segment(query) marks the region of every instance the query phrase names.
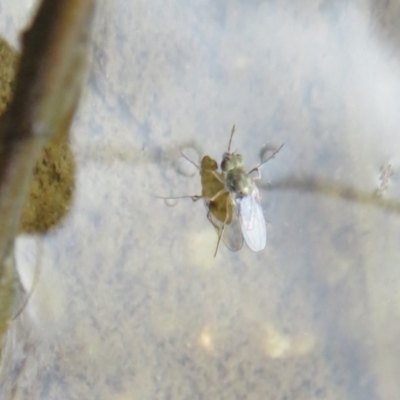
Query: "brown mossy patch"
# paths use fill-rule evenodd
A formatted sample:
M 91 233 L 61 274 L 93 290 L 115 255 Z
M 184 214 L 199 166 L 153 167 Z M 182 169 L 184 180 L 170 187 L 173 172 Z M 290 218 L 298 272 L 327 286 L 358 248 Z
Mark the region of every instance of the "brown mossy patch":
M 11 99 L 13 89 L 13 85 L 17 66 L 19 58 L 18 54 L 15 50 L 10 47 L 6 41 L 0 37 L 0 58 L 1 62 L 0 67 L 0 114 L 2 114 L 8 106 Z
M 58 224 L 68 211 L 71 205 L 74 188 L 74 175 L 75 167 L 67 133 L 57 137 L 48 145 L 42 150 L 42 155 L 38 160 L 34 168 L 33 175 L 30 191 L 22 216 L 22 224 L 21 228 L 23 232 L 31 233 L 36 232 L 45 232 Z
M 71 204 L 74 185 L 74 174 L 75 168 L 68 138 L 68 132 L 61 134 L 50 142 L 44 149 L 34 168 L 30 192 L 22 215 L 21 230 L 26 233 L 45 232 L 59 223 L 66 214 Z M 7 44 L 4 40 L 0 38 L 0 114 L 4 113 L 12 99 L 14 81 L 19 59 L 18 53 Z

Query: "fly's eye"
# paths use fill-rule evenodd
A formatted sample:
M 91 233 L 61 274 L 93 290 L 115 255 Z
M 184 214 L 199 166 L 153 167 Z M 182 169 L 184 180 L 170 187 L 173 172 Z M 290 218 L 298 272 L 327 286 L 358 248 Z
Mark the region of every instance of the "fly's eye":
M 232 165 L 232 161 L 230 157 L 230 156 L 225 153 L 222 161 L 220 166 L 222 171 L 226 172 L 230 170 L 235 166 Z

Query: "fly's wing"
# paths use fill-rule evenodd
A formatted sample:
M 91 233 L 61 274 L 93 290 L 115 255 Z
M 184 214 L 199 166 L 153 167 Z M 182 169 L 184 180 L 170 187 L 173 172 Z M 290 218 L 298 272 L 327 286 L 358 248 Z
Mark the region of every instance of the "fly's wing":
M 240 223 L 241 228 L 245 241 L 250 249 L 255 252 L 259 252 L 265 248 L 267 239 L 266 226 L 265 220 L 262 208 L 259 201 L 259 194 L 258 190 L 254 185 L 254 189 L 251 194 L 243 197 L 238 197 L 235 199 L 235 203 Z
M 238 219 L 236 211 L 231 203 L 227 206 L 227 210 L 231 213 L 231 215 L 226 223 L 221 220 L 220 215 L 216 213 L 214 209 L 205 201 L 206 208 L 208 209 L 208 213 L 207 217 L 216 230 L 218 237 L 222 233 L 221 239 L 228 249 L 232 251 L 237 251 L 241 249 L 244 241 L 239 220 Z

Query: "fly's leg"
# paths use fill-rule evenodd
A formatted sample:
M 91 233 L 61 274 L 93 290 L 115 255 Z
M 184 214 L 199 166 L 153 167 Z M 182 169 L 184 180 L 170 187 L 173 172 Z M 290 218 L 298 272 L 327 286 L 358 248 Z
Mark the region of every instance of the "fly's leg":
M 190 198 L 195 202 L 204 197 L 200 195 L 192 195 L 194 196 L 188 195 L 188 196 L 170 197 L 156 196 L 154 197 L 166 200 L 180 199 L 185 198 Z M 180 153 L 182 156 L 184 158 L 193 165 L 199 170 L 200 170 L 200 168 L 195 162 L 190 159 L 181 151 L 180 152 Z
M 218 181 L 224 184 L 225 184 L 225 177 L 220 173 L 216 171 L 212 171 L 213 175 L 217 178 Z
M 193 196 L 189 196 L 193 201 L 194 202 L 198 201 L 200 199 L 204 198 L 203 196 L 199 195 L 195 195 Z
M 214 257 L 216 257 L 218 250 L 220 241 L 224 232 L 225 224 L 224 224 L 222 228 L 217 225 L 210 216 L 211 212 L 212 211 L 208 211 L 207 216 L 207 218 L 217 231 L 218 233 L 218 238 L 216 248 L 214 255 Z
M 227 192 L 228 191 L 224 188 L 222 189 L 216 193 L 213 197 L 209 199 L 210 202 L 214 202 L 218 197 Z
M 223 233 L 225 229 L 225 223 L 222 228 L 217 230 L 219 231 L 218 238 L 216 248 L 214 255 L 214 259 L 216 257 L 218 250 L 219 246 Z
M 226 216 L 222 229 L 218 230 L 220 231 L 218 237 L 217 245 L 214 257 L 216 257 L 216 256 L 220 242 L 226 226 L 231 216 L 230 216 L 228 211 L 229 209 L 230 196 L 227 197 L 226 206 Z M 215 226 L 214 223 L 213 225 Z
M 259 167 L 254 168 L 251 172 L 250 170 L 249 174 L 253 172 L 257 172 L 257 176 L 252 178 L 255 182 L 256 181 L 261 179 L 261 173 Z
M 218 238 L 216 248 L 214 255 L 214 257 L 216 257 L 221 239 L 229 220 L 232 217 L 229 213 L 229 208 L 230 196 L 227 197 L 226 206 L 226 211 L 227 209 L 225 220 L 223 224 L 222 228 L 215 223 L 214 222 L 212 218 L 210 217 L 211 211 L 209 210 L 207 214 L 207 217 L 210 222 L 218 232 Z M 214 200 L 210 200 L 210 202 L 212 201 Z
M 167 200 L 180 199 L 187 198 L 191 198 L 194 203 L 200 199 L 204 198 L 204 196 L 198 195 L 188 195 L 186 196 L 170 197 L 156 196 L 154 197 L 161 199 Z
M 189 159 L 181 150 L 180 153 L 182 156 L 184 158 L 192 164 L 199 170 L 200 170 L 200 166 L 198 166 L 195 162 L 190 159 Z
M 275 156 L 282 148 L 284 144 L 283 144 L 275 151 L 274 151 L 272 155 L 248 172 L 248 174 L 250 174 L 256 171 L 257 171 L 258 175 L 258 177 L 257 178 L 253 178 L 254 180 L 258 180 L 261 178 L 261 174 L 259 170 L 260 167 L 271 159 L 275 157 Z

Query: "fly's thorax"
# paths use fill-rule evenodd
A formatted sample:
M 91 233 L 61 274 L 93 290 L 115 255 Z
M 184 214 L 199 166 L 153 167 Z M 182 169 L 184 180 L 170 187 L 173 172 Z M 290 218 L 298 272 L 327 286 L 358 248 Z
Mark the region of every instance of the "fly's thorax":
M 252 179 L 243 166 L 229 170 L 226 174 L 225 185 L 228 191 L 231 193 L 242 196 L 246 196 L 252 193 L 254 183 Z
M 243 167 L 243 158 L 241 154 L 235 153 L 227 153 L 227 152 L 223 154 L 223 159 L 221 163 L 221 170 L 227 172 L 233 170 L 233 169 Z

